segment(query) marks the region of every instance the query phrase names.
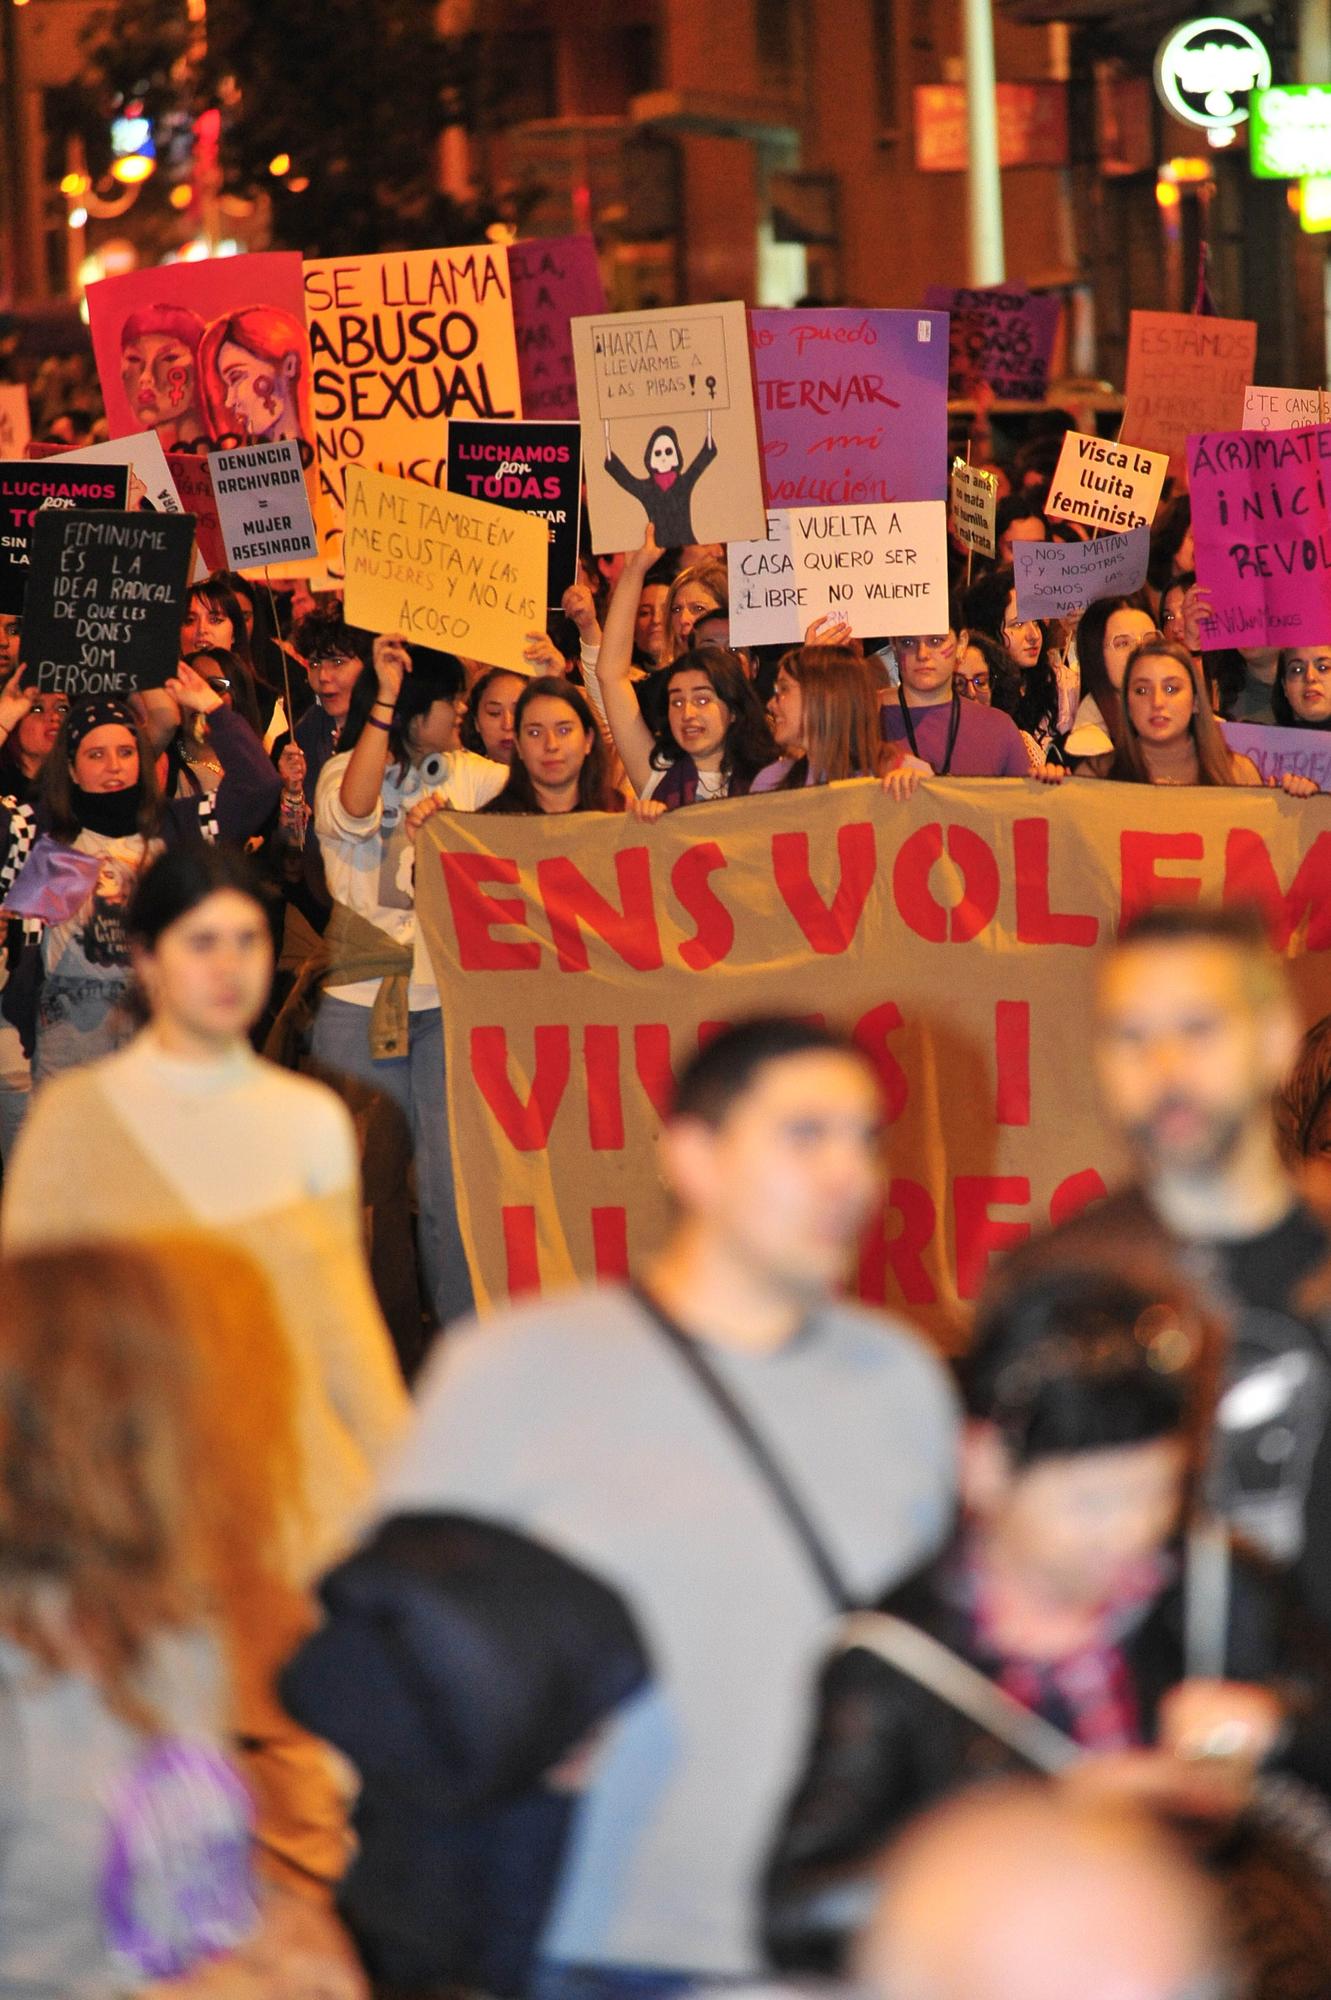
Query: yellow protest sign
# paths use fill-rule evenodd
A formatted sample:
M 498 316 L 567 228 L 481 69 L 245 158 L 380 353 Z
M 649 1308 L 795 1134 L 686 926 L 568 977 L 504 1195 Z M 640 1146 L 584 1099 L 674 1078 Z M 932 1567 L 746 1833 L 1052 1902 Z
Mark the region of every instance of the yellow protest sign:
M 352 465 L 346 472 L 345 611 L 349 623 L 375 632 L 399 632 L 412 641 L 520 671 L 525 635 L 544 624 L 548 531 L 543 519 Z
M 450 418 L 513 419 L 522 414 L 507 251 L 488 244 L 321 259 L 304 264 L 304 296 L 310 339 L 319 484 L 329 523 L 323 551 L 330 574 L 340 577 L 345 475 L 355 465 L 378 468 L 428 484 L 442 484 L 447 457 L 447 425 Z

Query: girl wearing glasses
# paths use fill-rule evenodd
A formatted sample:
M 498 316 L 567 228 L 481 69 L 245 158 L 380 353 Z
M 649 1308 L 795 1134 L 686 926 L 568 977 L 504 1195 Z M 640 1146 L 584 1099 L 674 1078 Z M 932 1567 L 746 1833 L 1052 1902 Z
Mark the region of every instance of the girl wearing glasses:
M 983 633 L 966 633 L 954 679 L 954 690 L 963 698 L 1013 715 L 1021 700 L 1021 680 L 1019 671 L 1004 647 Z M 1025 731 L 1019 731 L 1031 773 L 1039 772 L 1046 764 L 1046 757 L 1034 737 Z
M 1285 727 L 1331 729 L 1331 643 L 1320 645 L 1284 649 L 1280 654 L 1271 699 L 1272 710 L 1277 725 Z

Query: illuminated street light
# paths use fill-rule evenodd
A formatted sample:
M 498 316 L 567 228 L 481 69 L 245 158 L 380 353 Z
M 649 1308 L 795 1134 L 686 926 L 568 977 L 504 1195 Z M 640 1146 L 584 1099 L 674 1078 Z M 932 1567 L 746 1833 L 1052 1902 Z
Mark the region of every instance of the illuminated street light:
M 156 171 L 156 152 L 150 120 L 139 114 L 139 106 L 133 105 L 129 114 L 115 119 L 111 127 L 111 141 L 114 157 L 111 169 L 112 176 L 124 186 L 136 186 L 147 180 Z
M 114 161 L 111 168 L 112 176 L 123 185 L 130 186 L 137 185 L 147 180 L 155 171 L 155 160 L 134 152 Z

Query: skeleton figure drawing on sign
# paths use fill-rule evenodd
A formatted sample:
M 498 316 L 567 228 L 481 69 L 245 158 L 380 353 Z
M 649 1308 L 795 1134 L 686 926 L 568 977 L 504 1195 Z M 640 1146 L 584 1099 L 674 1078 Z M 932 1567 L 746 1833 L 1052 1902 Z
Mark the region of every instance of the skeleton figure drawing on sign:
M 605 423 L 605 470 L 620 487 L 639 501 L 655 530 L 657 543 L 663 548 L 676 547 L 696 541 L 691 515 L 692 493 L 699 479 L 717 456 L 710 409 L 707 413 L 705 439 L 691 463 L 685 468 L 679 436 L 673 426 L 660 425 L 650 435 L 644 454 L 645 477 L 633 474 L 611 447 L 609 421 Z

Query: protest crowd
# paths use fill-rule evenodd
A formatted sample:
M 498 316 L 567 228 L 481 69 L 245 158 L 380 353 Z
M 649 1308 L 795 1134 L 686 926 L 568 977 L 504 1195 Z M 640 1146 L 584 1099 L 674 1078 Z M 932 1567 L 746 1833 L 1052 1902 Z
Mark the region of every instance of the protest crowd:
M 0 1996 L 615 2000 L 812 1991 L 916 2000 L 1312 2000 L 1331 1994 L 1331 1182 L 1331 598 L 1306 512 L 1331 425 L 1247 429 L 1256 329 L 1209 315 L 1169 316 L 1166 399 L 1137 363 L 1104 426 L 1046 384 L 1016 425 L 981 390 L 949 414 L 949 362 L 968 307 L 605 310 L 590 239 L 306 265 L 284 254 L 142 270 L 89 291 L 104 415 L 40 389 L 28 451 L 0 471 Z M 347 445 L 341 415 L 370 409 L 349 322 L 395 262 L 408 299 L 418 265 L 444 268 L 473 335 L 442 424 L 399 395 Z M 862 437 L 841 409 L 863 343 L 893 390 Z

